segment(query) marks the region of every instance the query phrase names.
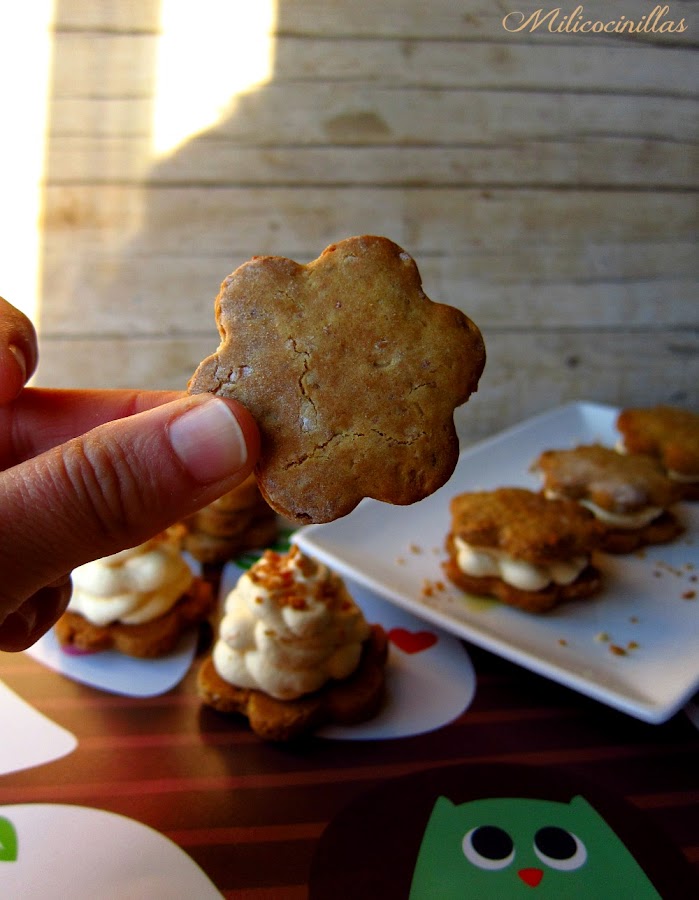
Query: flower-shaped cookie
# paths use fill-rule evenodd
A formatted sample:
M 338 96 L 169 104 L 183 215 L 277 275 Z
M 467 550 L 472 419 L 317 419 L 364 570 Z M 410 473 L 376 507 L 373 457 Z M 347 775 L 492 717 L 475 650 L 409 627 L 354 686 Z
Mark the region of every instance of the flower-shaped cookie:
M 658 458 L 674 482 L 679 485 L 684 499 L 695 501 L 699 500 L 699 414 L 687 409 L 663 405 L 652 407 L 630 408 L 622 410 L 617 419 L 617 425 L 625 451 L 632 454 L 646 453 Z
M 263 439 L 257 474 L 260 489 L 272 508 L 299 524 L 330 521 L 348 513 L 366 496 L 396 504 L 408 504 L 424 498 L 446 482 L 455 467 L 459 447 L 452 413 L 475 391 L 486 361 L 483 339 L 476 325 L 458 309 L 431 301 L 422 290 L 420 274 L 412 257 L 390 240 L 376 236 L 360 236 L 331 245 L 315 260 L 305 265 L 280 257 L 254 257 L 224 280 L 214 308 L 221 341 L 218 351 L 201 363 L 188 385 L 191 393 L 207 391 L 242 402 L 255 416 Z

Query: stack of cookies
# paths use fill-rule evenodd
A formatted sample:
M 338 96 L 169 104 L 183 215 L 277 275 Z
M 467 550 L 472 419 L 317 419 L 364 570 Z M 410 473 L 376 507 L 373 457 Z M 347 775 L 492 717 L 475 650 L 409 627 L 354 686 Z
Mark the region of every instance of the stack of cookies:
M 682 533 L 683 527 L 670 507 L 682 497 L 679 486 L 669 478 L 658 460 L 646 454 L 625 455 L 610 447 L 594 444 L 569 449 L 544 451 L 533 465 L 542 475 L 545 495 L 550 498 L 566 498 L 576 501 L 591 511 L 604 527 L 601 549 L 611 553 L 628 553 L 648 545 L 669 542 Z
M 184 523 L 186 530 L 183 548 L 204 565 L 221 565 L 245 551 L 267 546 L 275 540 L 278 532 L 278 517 L 261 495 L 254 475 L 250 475 L 242 484 L 191 516 Z
M 565 499 L 551 500 L 539 493 L 520 487 L 502 487 L 494 490 L 462 493 L 451 500 L 452 525 L 447 540 L 448 559 L 444 566 L 447 576 L 461 589 L 471 593 L 495 597 L 502 602 L 529 612 L 542 613 L 564 601 L 588 597 L 598 592 L 601 585 L 600 571 L 592 564 L 592 554 L 600 545 L 601 529 L 592 513 L 574 501 Z
M 662 465 L 668 476 L 679 488 L 683 499 L 693 501 L 699 500 L 699 414 L 675 407 L 661 405 L 647 408 L 627 408 L 620 413 L 616 424 L 621 436 L 621 448 L 625 453 L 634 454 L 642 453 L 653 456 Z

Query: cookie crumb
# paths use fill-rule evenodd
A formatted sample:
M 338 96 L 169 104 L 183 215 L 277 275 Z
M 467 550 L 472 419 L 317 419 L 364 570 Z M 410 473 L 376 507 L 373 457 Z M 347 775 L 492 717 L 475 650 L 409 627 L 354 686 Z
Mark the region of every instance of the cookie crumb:
M 418 555 L 422 553 L 422 549 L 418 544 L 412 543 L 409 546 L 409 552 L 415 555 Z
M 639 646 L 638 642 L 634 641 L 629 641 L 627 645 L 627 650 L 634 650 L 639 648 Z
M 610 652 L 618 656 L 622 656 L 627 655 L 627 651 L 621 646 L 615 644 L 611 644 L 609 648 Z
M 688 600 L 692 600 L 696 598 L 696 591 L 694 590 L 686 590 L 682 595 L 682 599 Z
M 633 616 L 629 617 L 629 622 L 633 624 L 635 624 L 639 622 L 639 620 L 637 616 Z
M 559 638 L 558 640 L 558 644 L 561 646 L 566 646 L 568 645 L 568 641 L 564 638 Z
M 602 643 L 607 643 L 610 639 L 609 635 L 605 632 L 600 632 L 594 636 L 595 641 Z

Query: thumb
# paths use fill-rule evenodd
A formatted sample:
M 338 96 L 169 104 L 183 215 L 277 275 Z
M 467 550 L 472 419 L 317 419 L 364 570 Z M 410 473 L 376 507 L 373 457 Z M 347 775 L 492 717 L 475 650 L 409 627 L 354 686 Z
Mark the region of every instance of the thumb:
M 0 474 L 0 570 L 4 575 L 0 593 L 0 621 L 43 587 L 59 581 L 78 565 L 138 544 L 237 486 L 250 474 L 259 451 L 259 436 L 252 416 L 240 404 L 204 394 L 182 398 L 129 417 L 110 422 Z

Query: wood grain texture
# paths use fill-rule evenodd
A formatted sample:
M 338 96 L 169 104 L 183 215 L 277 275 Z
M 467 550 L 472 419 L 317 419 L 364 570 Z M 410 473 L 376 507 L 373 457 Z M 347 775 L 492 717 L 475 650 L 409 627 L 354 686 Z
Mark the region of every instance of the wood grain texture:
M 217 346 L 212 304 L 222 278 L 255 253 L 285 255 L 306 263 L 333 241 L 358 233 L 383 233 L 406 248 L 417 260 L 428 296 L 461 307 L 483 330 L 490 355 L 481 388 L 459 417 L 463 440 L 490 432 L 567 399 L 597 399 L 621 405 L 663 401 L 699 407 L 699 306 L 696 301 L 698 176 L 696 6 L 687 0 L 670 3 L 664 19 L 686 22 L 685 30 L 596 35 L 539 28 L 508 32 L 502 19 L 514 10 L 554 9 L 530 2 L 493 4 L 478 0 L 379 0 L 359 10 L 350 1 L 278 0 L 269 35 L 273 66 L 269 80 L 229 98 L 218 121 L 159 158 L 152 151 L 158 52 L 167 27 L 157 0 L 96 5 L 77 0 L 56 3 L 42 223 L 43 300 L 39 325 L 43 352 L 37 383 L 79 386 L 183 387 L 199 360 Z M 596 0 L 583 6 L 589 20 L 638 19 L 652 8 L 630 0 L 609 4 Z M 192 47 L 208 41 L 192 21 Z
M 477 393 L 455 413 L 456 428 L 464 445 L 548 408 L 579 399 L 618 404 L 620 396 L 636 396 L 638 382 L 645 384 L 644 403 L 670 402 L 693 408 L 699 407 L 699 383 L 695 375 L 699 359 L 699 336 L 695 330 L 684 328 L 622 330 L 618 327 L 570 327 L 529 329 L 493 327 L 483 329 L 489 359 Z M 47 340 L 39 369 L 40 383 L 67 388 L 84 386 L 85 371 L 91 372 L 94 387 L 142 387 L 152 389 L 184 389 L 200 360 L 215 350 L 219 341 L 214 332 L 184 339 L 174 335 L 68 338 Z

